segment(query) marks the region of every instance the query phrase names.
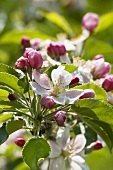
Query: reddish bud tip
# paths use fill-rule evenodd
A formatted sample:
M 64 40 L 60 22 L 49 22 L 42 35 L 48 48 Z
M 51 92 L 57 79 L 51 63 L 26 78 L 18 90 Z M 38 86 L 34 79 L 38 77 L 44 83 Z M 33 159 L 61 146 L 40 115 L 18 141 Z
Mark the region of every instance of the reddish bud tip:
M 103 147 L 102 142 L 98 141 L 96 141 L 93 145 L 93 149 L 96 150 L 102 149 Z
M 95 94 L 94 90 L 90 89 L 86 89 L 85 91 L 84 89 L 84 93 L 81 97 L 80 95 L 80 99 L 89 98 L 94 98 Z
M 79 78 L 77 77 L 73 77 L 69 85 L 71 86 L 75 86 L 79 81 Z
M 15 140 L 15 144 L 20 147 L 23 147 L 25 143 L 25 142 L 24 138 L 16 138 Z
M 25 37 L 22 37 L 21 42 L 21 47 L 24 48 L 30 47 L 30 40 L 27 36 L 23 36 Z
M 16 100 L 16 96 L 14 94 L 10 94 L 9 93 L 8 98 L 10 101 L 15 101 Z
M 113 74 L 106 76 L 103 81 L 102 86 L 108 93 L 110 91 L 113 90 Z

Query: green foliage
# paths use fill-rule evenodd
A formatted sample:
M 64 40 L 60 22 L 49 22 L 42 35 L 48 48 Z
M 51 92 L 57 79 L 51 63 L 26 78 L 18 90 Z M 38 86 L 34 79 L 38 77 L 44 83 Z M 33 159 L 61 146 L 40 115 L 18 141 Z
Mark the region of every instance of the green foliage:
M 6 129 L 8 133 L 9 134 L 10 134 L 22 128 L 23 127 L 25 122 L 22 120 L 11 120 L 10 122 L 9 120 L 6 126 Z
M 23 158 L 26 163 L 31 169 L 32 170 L 37 170 L 39 169 L 38 164 L 39 159 L 43 158 L 47 158 L 49 155 L 50 151 L 50 147 L 47 141 L 42 138 L 33 138 L 29 140 L 26 144 L 23 149 Z
M 111 150 L 113 146 L 113 135 L 112 137 L 113 131 L 111 127 L 113 126 L 113 110 L 112 106 L 104 101 L 95 99 L 82 99 L 74 105 L 72 107 L 72 111 L 77 112 L 80 116 L 83 121 L 87 124 L 101 136 L 108 146 L 110 151 L 112 151 Z
M 8 134 L 6 130 L 6 126 L 5 122 L 1 128 L 0 126 L 0 145 L 5 142 L 8 138 L 9 135 Z
M 13 114 L 11 113 L 6 113 L 8 114 L 4 114 L 0 115 L 0 123 L 6 122 L 8 120 L 12 118 L 13 118 Z M 1 109 L 1 108 L 0 107 L 0 109 Z

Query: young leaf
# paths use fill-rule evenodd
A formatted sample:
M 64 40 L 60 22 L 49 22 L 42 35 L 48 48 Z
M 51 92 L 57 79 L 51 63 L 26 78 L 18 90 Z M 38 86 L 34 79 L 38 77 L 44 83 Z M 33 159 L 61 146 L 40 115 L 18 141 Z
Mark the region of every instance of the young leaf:
M 65 70 L 69 72 L 70 73 L 72 73 L 77 70 L 78 67 L 72 64 L 63 64 L 61 65 L 65 66 Z
M 23 83 L 19 82 L 19 79 L 13 75 L 7 73 L 1 72 L 0 73 L 0 83 L 4 84 L 8 86 L 14 90 L 19 93 L 23 93 L 24 89 L 23 90 L 22 84 Z
M 73 112 L 76 112 L 82 116 L 88 117 L 94 119 L 102 121 L 109 124 L 113 125 L 113 108 L 110 104 L 105 101 L 94 99 L 84 99 L 80 100 L 76 103 L 74 105 L 73 104 L 71 108 Z
M 0 89 L 0 100 L 7 100 L 8 98 L 9 92 L 8 92 L 5 90 Z
M 39 169 L 38 164 L 38 160 L 41 158 L 47 158 L 49 155 L 50 151 L 50 147 L 48 143 L 45 139 L 41 138 L 33 138 L 29 140 L 24 146 L 22 154 L 23 154 L 23 158 L 25 162 L 30 168 L 32 170 L 37 170 Z
M 5 127 L 6 126 L 5 122 L 2 127 L 0 129 L 0 145 L 4 143 L 8 138 L 9 135 L 8 134 Z
M 6 109 L 4 108 L 16 108 L 20 109 L 21 108 L 25 108 L 25 106 L 20 103 L 16 101 L 6 101 L 0 100 L 0 108 L 4 109 L 2 108 Z
M 6 131 L 7 129 L 8 134 L 10 134 L 22 128 L 23 127 L 25 122 L 22 120 L 12 120 L 8 122 L 6 126 Z
M 13 114 L 9 113 L 8 114 L 4 114 L 0 115 L 0 123 L 4 122 L 12 118 L 13 116 Z
M 113 145 L 113 131 L 111 129 L 109 124 L 96 120 L 90 119 L 83 117 L 82 116 L 82 120 L 90 127 L 98 134 L 99 134 L 102 139 L 104 140 L 108 147 L 111 152 Z
M 98 85 L 97 85 L 93 83 L 89 83 L 81 85 L 75 87 L 74 89 L 84 89 L 82 90 L 87 89 L 93 89 L 95 92 L 96 93 L 95 98 L 102 100 L 107 100 L 107 95 L 105 90 Z

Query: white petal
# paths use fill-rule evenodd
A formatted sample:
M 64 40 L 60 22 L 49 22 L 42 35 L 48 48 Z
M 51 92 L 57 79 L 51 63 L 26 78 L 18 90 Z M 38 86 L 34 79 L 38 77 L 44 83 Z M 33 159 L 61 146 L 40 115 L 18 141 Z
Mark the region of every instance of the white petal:
M 69 90 L 65 92 L 65 102 L 67 102 L 69 104 L 73 104 L 73 103 L 78 101 L 80 96 L 85 92 L 82 90 Z
M 60 127 L 57 133 L 56 140 L 57 143 L 62 149 L 65 148 L 70 141 L 70 127 L 68 126 L 64 127 Z
M 58 68 L 53 70 L 51 74 L 52 80 L 54 84 L 58 84 L 60 88 L 61 89 L 66 86 L 70 84 L 68 83 L 70 83 L 72 79 L 72 75 L 68 72 L 63 69 L 66 67 L 60 66 Z
M 35 93 L 43 96 L 47 96 L 49 93 L 47 92 L 49 91 L 43 88 L 35 82 L 30 82 L 30 84 L 32 88 L 32 89 Z
M 53 159 L 52 163 L 51 161 L 50 169 L 48 170 L 66 170 L 64 158 L 61 156 L 60 157 Z
M 60 65 L 61 63 L 52 59 L 48 56 L 47 57 L 48 62 L 52 65 Z
M 45 159 L 45 160 L 40 162 L 40 170 L 48 170 L 49 163 L 49 159 Z
M 36 82 L 42 87 L 46 89 L 50 89 L 52 85 L 51 81 L 47 74 L 43 74 L 39 73 L 35 68 L 33 71 L 33 77 Z
M 86 143 L 86 139 L 83 134 L 80 134 L 78 135 L 70 141 L 70 145 L 73 145 L 73 153 L 76 153 L 74 154 L 81 152 L 83 148 L 84 148 Z
M 60 59 L 61 63 L 65 63 L 70 64 L 71 62 L 68 56 L 68 54 L 67 54 L 63 56 L 60 56 Z
M 65 93 L 59 93 L 61 94 L 57 97 L 52 96 L 52 98 L 53 98 L 55 103 L 63 105 L 65 105 Z
M 85 160 L 81 156 L 75 156 L 71 158 L 71 166 L 73 167 L 75 164 L 78 165 L 81 169 L 80 170 L 90 170 L 87 164 L 85 163 Z M 72 169 L 73 170 L 73 169 Z M 79 170 L 79 169 L 78 170 Z
M 55 142 L 53 141 L 49 141 L 49 143 L 51 147 L 51 152 L 49 158 L 53 158 L 58 157 L 61 153 L 61 149 L 59 145 Z

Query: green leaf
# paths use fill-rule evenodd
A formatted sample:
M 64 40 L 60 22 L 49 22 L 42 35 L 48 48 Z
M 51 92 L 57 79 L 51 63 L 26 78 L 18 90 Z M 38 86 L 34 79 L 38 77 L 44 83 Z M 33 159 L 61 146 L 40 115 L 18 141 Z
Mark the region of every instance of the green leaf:
M 43 14 L 46 19 L 47 19 L 61 28 L 62 28 L 62 31 L 63 29 L 66 33 L 70 34 L 74 33 L 73 32 L 70 25 L 69 24 L 65 18 L 61 15 L 57 13 L 53 12 L 49 12 L 45 13 L 43 11 L 42 15 Z
M 88 83 L 86 84 L 77 86 L 73 89 L 84 89 L 82 90 L 87 89 L 93 89 L 94 90 L 96 95 L 95 94 L 95 98 L 102 100 L 107 100 L 107 95 L 105 90 L 98 85 L 97 85 L 93 83 Z
M 1 72 L 0 73 L 0 83 L 4 84 L 8 86 L 17 92 L 22 94 L 24 90 L 22 86 L 23 84 L 24 83 L 20 82 L 18 78 L 13 75 L 7 73 Z
M 51 78 L 51 73 L 53 69 L 57 69 L 58 67 L 58 65 L 55 65 L 50 67 L 44 72 L 49 76 L 47 77 Z
M 20 73 L 16 71 L 13 67 L 6 65 L 2 63 L 0 63 L 0 72 L 4 72 L 14 75 L 19 78 L 20 77 Z
M 107 29 L 111 26 L 113 25 L 113 18 L 112 20 L 113 16 L 113 12 L 108 12 L 110 13 L 107 13 L 101 16 L 99 22 L 99 24 L 96 30 L 95 29 L 95 34 L 105 30 L 106 29 Z
M 4 143 L 8 138 L 9 135 L 8 134 L 5 127 L 6 124 L 2 124 L 4 125 L 0 128 L 0 145 Z
M 71 107 L 72 110 L 70 111 L 76 112 L 82 116 L 83 116 L 93 119 L 99 120 L 109 124 L 113 125 L 113 108 L 110 104 L 105 101 L 100 100 L 96 99 L 83 99 L 81 100 L 80 100 Z
M 28 82 L 24 73 L 20 70 L 16 70 L 12 67 L 4 64 L 0 64 L 0 72 L 8 73 L 15 76 L 19 79 L 18 84 L 22 84 L 23 89 L 24 87 L 24 92 L 27 92 L 29 87 Z
M 83 57 L 85 60 L 90 59 L 92 59 L 95 55 L 100 54 L 102 54 L 106 56 L 107 55 L 113 54 L 113 50 L 112 46 L 111 46 L 105 42 L 97 39 L 93 37 L 90 37 L 86 42 L 84 49 Z
M 65 70 L 69 72 L 70 73 L 72 73 L 77 70 L 78 67 L 72 64 L 63 64 L 61 65 L 65 66 Z
M 14 91 L 10 88 L 4 85 L 0 85 L 0 89 L 2 89 L 8 92 L 9 93 L 13 93 Z
M 11 113 L 6 113 L 8 114 L 4 114 L 0 115 L 0 123 L 4 122 L 12 118 L 13 116 L 13 114 Z
M 31 169 L 32 170 L 37 170 L 39 169 L 38 164 L 38 160 L 42 158 L 47 158 L 49 155 L 50 151 L 50 147 L 47 141 L 42 138 L 33 138 L 29 140 L 24 146 L 22 154 L 23 154 L 23 158 L 26 163 Z
M 4 109 L 2 108 L 6 109 L 4 108 L 16 108 L 20 109 L 21 108 L 25 108 L 25 106 L 20 103 L 16 101 L 6 101 L 0 100 L 0 108 Z
M 1 38 L 0 44 L 9 43 L 15 43 L 20 44 L 21 38 L 26 35 L 27 36 L 31 38 L 31 39 L 34 38 L 39 37 L 37 38 L 46 39 L 51 39 L 53 38 L 49 36 L 45 34 L 44 34 L 41 32 L 33 30 L 29 30 L 27 29 L 25 30 L 20 31 L 16 30 L 10 31 L 4 34 Z
M 24 126 L 25 121 L 21 120 L 12 120 L 8 122 L 6 126 L 6 131 L 7 129 L 8 134 L 10 134 L 20 129 Z
M 82 119 L 87 125 L 88 123 L 89 128 L 90 127 L 103 139 L 107 145 L 110 151 L 111 152 L 113 145 L 113 131 L 111 129 L 109 124 L 96 120 L 92 119 L 90 119 L 82 117 Z
M 0 100 L 7 100 L 8 98 L 9 92 L 8 92 L 5 90 L 0 89 Z

